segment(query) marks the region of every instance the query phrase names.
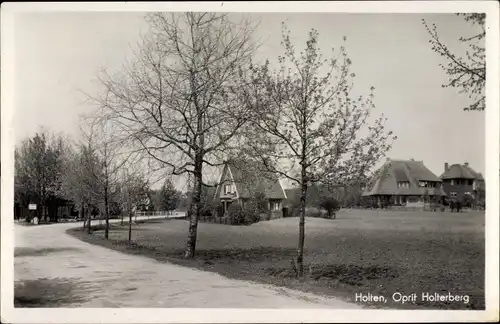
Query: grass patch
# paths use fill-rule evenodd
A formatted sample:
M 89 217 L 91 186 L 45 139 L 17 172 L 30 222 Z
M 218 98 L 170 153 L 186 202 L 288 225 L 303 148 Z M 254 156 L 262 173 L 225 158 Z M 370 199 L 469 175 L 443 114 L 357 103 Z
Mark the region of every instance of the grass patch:
M 188 226 L 188 221 L 174 220 L 148 222 L 133 225 L 133 241 L 130 245 L 126 239 L 128 235 L 127 225 L 114 227 L 110 233 L 110 240 L 103 239 L 102 230 L 95 230 L 91 236 L 80 229 L 73 229 L 69 232 L 85 241 L 132 254 L 148 256 L 160 261 L 166 261 L 217 273 L 232 278 L 249 280 L 277 285 L 319 294 L 339 297 L 352 302 L 356 293 L 368 293 L 385 296 L 390 300 L 383 307 L 410 309 L 432 308 L 441 309 L 484 309 L 484 213 L 470 213 L 390 212 L 348 210 L 337 213 L 337 220 L 310 218 L 306 219 L 305 266 L 306 277 L 299 280 L 295 278 L 291 260 L 296 254 L 298 218 L 279 219 L 241 227 L 207 223 L 199 223 L 196 259 L 184 260 L 183 255 Z M 392 302 L 390 297 L 397 292 L 403 294 L 440 293 L 465 294 L 470 296 L 469 304 L 456 302 L 414 303 L 402 304 Z M 380 307 L 380 304 L 364 304 L 369 307 Z

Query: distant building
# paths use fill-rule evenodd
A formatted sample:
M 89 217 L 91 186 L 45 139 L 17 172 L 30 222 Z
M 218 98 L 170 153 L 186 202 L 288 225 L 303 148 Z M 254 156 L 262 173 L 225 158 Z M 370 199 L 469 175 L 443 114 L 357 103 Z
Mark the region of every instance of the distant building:
M 215 192 L 214 200 L 222 206 L 222 212 L 225 213 L 231 204 L 237 203 L 244 205 L 255 193 L 260 192 L 264 194 L 265 198 L 268 202 L 268 208 L 276 217 L 282 214 L 281 210 L 286 197 L 285 192 L 278 178 L 270 174 L 264 174 L 259 167 L 249 161 L 238 161 L 225 164 Z
M 397 205 L 406 206 L 423 207 L 425 203 L 425 198 L 428 197 L 436 201 L 440 201 L 446 195 L 442 188 L 442 180 L 433 173 L 424 165 L 423 161 L 407 160 L 397 160 L 388 158 L 382 167 L 376 172 L 374 177 L 369 183 L 363 193 L 363 197 L 373 197 L 377 202 L 379 206 Z
M 472 169 L 466 161 L 463 165 L 459 164 L 453 164 L 450 166 L 446 162 L 444 166 L 444 172 L 440 177 L 443 182 L 443 189 L 449 198 L 463 199 L 465 195 L 470 195 L 474 199 L 480 198 L 481 193 L 484 192 L 485 186 L 484 178 L 481 173 L 479 173 Z

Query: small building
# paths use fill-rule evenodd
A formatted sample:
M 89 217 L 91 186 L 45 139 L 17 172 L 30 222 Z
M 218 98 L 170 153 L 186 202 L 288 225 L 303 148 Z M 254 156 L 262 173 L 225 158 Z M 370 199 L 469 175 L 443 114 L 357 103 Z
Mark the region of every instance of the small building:
M 398 160 L 388 158 L 382 167 L 376 171 L 375 175 L 368 184 L 363 193 L 363 197 L 371 197 L 376 200 L 378 206 L 388 206 L 393 205 L 417 207 L 423 207 L 427 201 L 441 202 L 446 194 L 442 188 L 442 180 L 428 169 L 422 161 L 408 160 Z
M 239 160 L 225 163 L 215 192 L 214 200 L 222 205 L 222 214 L 226 212 L 231 204 L 238 203 L 243 205 L 258 193 L 262 193 L 268 202 L 268 207 L 274 217 L 280 217 L 286 196 L 285 192 L 279 180 L 276 176 L 264 171 L 254 162 Z
M 453 164 L 449 167 L 448 163 L 444 163 L 444 173 L 439 177 L 443 182 L 443 189 L 449 198 L 454 198 L 459 200 L 463 200 L 465 195 L 470 195 L 473 200 L 484 199 L 484 195 L 485 183 L 484 178 L 481 173 L 477 172 L 470 167 L 469 163 L 465 162 L 464 164 Z

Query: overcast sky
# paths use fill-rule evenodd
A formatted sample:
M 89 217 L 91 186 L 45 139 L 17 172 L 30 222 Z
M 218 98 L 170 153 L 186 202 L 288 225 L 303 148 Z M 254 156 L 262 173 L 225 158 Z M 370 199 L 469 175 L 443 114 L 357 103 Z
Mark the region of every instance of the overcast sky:
M 304 46 L 309 28 L 315 28 L 320 32 L 319 46 L 327 53 L 342 43 L 343 36 L 347 36 L 346 49 L 353 63 L 353 70 L 357 75 L 355 85 L 356 92 L 367 93 L 371 85 L 375 87 L 376 114 L 384 113 L 388 119 L 387 126 L 398 138 L 388 156 L 393 158 L 423 160 L 426 166 L 438 176 L 443 172 L 443 164 L 468 162 L 476 170 L 484 174 L 484 132 L 485 122 L 483 112 L 463 112 L 462 107 L 467 106 L 467 96 L 459 94 L 453 89 L 440 87 L 447 79 L 438 65 L 444 61 L 430 49 L 427 32 L 421 22 L 422 17 L 437 25 L 443 40 L 459 51 L 456 39 L 463 35 L 472 35 L 474 30 L 459 17 L 449 14 L 339 14 L 335 13 L 313 14 L 294 13 L 280 14 L 253 14 L 261 21 L 255 36 L 265 41 L 257 55 L 275 60 L 282 53 L 280 42 L 282 21 L 286 21 L 292 33 L 294 45 Z M 17 142 L 35 132 L 42 126 L 53 131 L 66 133 L 74 137 L 78 136 L 79 114 L 90 111 L 92 107 L 85 103 L 79 89 L 94 94 L 98 89 L 95 84 L 95 78 L 101 67 L 117 70 L 130 51 L 130 45 L 136 44 L 139 34 L 145 27 L 142 13 L 40 13 L 18 15 L 15 20 L 15 119 L 13 124 Z

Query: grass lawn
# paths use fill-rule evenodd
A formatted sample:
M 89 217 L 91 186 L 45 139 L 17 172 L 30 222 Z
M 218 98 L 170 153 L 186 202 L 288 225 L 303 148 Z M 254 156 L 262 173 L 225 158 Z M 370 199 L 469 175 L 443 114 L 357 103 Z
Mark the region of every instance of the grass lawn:
M 198 229 L 197 253 L 195 260 L 186 260 L 182 258 L 187 236 L 188 222 L 183 220 L 156 220 L 134 225 L 133 236 L 135 243 L 129 246 L 126 241 L 128 230 L 126 226 L 113 225 L 109 241 L 104 240 L 103 231 L 99 230 L 89 236 L 79 228 L 70 230 L 71 234 L 91 243 L 98 244 L 128 253 L 146 255 L 161 261 L 167 261 L 218 273 L 233 278 L 251 280 L 337 297 L 354 302 L 355 294 L 361 293 L 385 296 L 388 300 L 387 304 L 374 303 L 362 304 L 368 307 L 464 309 L 484 309 L 484 275 L 485 263 L 484 212 L 443 213 L 421 212 L 399 212 L 363 210 L 340 210 L 336 220 L 306 218 L 305 262 L 307 277 L 301 281 L 294 278 L 291 259 L 296 255 L 298 231 L 298 218 L 288 218 L 262 222 L 248 226 L 234 226 L 206 223 L 200 223 Z M 417 302 L 403 304 L 393 302 L 391 296 L 397 292 L 404 294 L 417 293 L 420 299 L 421 293 L 450 293 L 470 296 L 469 303 L 457 302 Z

